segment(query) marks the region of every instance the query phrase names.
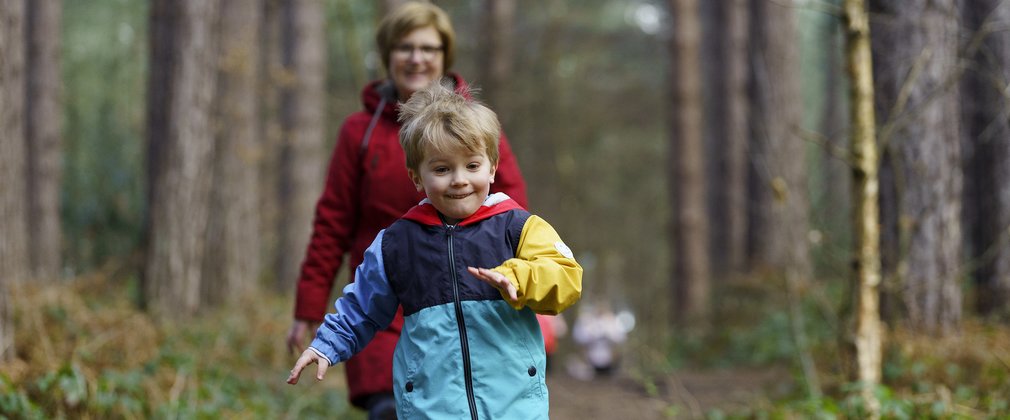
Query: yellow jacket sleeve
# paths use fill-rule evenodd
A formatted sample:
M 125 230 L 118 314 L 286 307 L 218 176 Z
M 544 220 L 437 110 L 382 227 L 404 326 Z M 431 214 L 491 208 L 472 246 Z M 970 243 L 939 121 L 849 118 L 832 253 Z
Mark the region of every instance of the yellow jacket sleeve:
M 557 314 L 578 301 L 581 295 L 583 269 L 576 261 L 570 249 L 566 246 L 552 226 L 536 215 L 531 215 L 524 224 L 517 250 L 517 257 L 507 260 L 493 270 L 505 275 L 517 289 L 518 302 L 511 305 L 517 309 L 527 306 L 537 313 L 546 314 Z M 508 302 L 506 293 L 502 292 Z

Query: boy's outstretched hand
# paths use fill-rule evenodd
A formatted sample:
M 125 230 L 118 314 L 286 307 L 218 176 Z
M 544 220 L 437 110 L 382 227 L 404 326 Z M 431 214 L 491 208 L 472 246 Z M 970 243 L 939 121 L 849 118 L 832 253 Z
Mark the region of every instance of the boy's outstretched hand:
M 305 349 L 297 361 L 294 367 L 291 371 L 287 383 L 294 385 L 297 384 L 301 371 L 311 363 L 318 363 L 316 378 L 318 382 L 322 380 L 329 365 L 328 360 L 310 349 Z
M 518 302 L 517 291 L 513 284 L 501 273 L 485 268 L 480 268 L 468 267 L 467 269 L 472 275 L 498 289 L 506 292 L 511 302 L 514 303 Z

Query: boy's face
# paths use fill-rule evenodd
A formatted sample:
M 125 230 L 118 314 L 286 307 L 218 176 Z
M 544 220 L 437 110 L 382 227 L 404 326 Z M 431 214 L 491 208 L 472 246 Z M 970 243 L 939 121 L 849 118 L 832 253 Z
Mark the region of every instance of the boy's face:
M 469 216 L 478 210 L 488 195 L 497 165 L 492 165 L 484 151 L 476 153 L 461 147 L 457 149 L 444 152 L 434 151 L 430 146 L 425 148 L 424 155 L 417 170 L 408 169 L 408 172 L 418 191 L 423 190 L 434 207 L 446 218 L 448 223 L 455 224 Z

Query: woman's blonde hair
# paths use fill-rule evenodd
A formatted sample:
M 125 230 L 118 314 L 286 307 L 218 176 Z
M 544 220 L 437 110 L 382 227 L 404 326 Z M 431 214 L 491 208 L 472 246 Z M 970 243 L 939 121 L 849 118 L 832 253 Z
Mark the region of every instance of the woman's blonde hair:
M 484 105 L 470 98 L 471 94 L 468 88 L 456 93 L 446 85 L 448 81 L 444 79 L 412 94 L 408 101 L 399 105 L 399 120 L 402 125 L 399 134 L 399 139 L 406 156 L 406 167 L 418 171 L 427 146 L 439 152 L 448 152 L 463 148 L 475 153 L 485 153 L 492 165 L 497 165 L 499 157 L 498 144 L 501 132 L 500 124 L 495 113 Z
M 443 49 L 443 65 L 444 71 L 448 71 L 454 62 L 455 50 L 455 33 L 450 20 L 446 12 L 437 6 L 428 2 L 408 1 L 385 16 L 380 23 L 376 35 L 376 39 L 384 67 L 389 72 L 390 54 L 400 40 L 414 30 L 427 27 L 434 27 L 440 36 Z

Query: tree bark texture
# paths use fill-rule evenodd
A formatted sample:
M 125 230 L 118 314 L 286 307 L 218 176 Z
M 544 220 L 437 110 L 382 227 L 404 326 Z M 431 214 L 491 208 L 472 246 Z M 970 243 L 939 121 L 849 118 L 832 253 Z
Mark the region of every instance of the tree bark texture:
M 516 5 L 515 0 L 483 0 L 483 28 L 480 32 L 484 46 L 483 52 L 476 57 L 479 79 L 474 81 L 477 86 L 482 88 L 482 100 L 487 103 L 501 114 L 509 105 L 508 96 L 509 92 L 508 83 L 512 75 L 514 56 L 513 31 Z
M 260 111 L 257 126 L 264 155 L 258 178 L 261 187 L 259 213 L 260 221 L 261 243 L 260 258 L 269 269 L 266 273 L 272 285 L 277 283 L 273 265 L 278 259 L 280 237 L 278 230 L 280 226 L 279 213 L 281 206 L 278 200 L 277 188 L 279 184 L 280 159 L 283 141 L 281 125 L 280 96 L 285 80 L 290 79 L 285 73 L 282 52 L 282 0 L 264 0 L 260 28 L 260 53 L 258 90 Z
M 151 68 L 148 109 L 148 127 L 150 183 L 146 265 L 144 275 L 145 304 L 156 313 L 183 317 L 195 313 L 200 307 L 201 284 L 212 172 L 213 129 L 211 125 L 212 97 L 215 91 L 217 45 L 213 29 L 218 10 L 217 2 L 212 0 L 155 0 L 151 7 Z
M 980 314 L 1010 317 L 1010 234 L 1010 99 L 1005 95 L 1010 82 L 1010 33 L 1006 29 L 1006 23 L 1010 21 L 1010 3 L 999 0 L 980 0 L 963 4 L 965 26 L 969 33 L 968 61 L 961 98 L 964 125 L 965 194 L 965 217 L 971 260 L 969 266 L 976 267 L 972 273 L 978 288 L 976 305 Z
M 0 344 L 0 360 L 9 360 L 14 356 L 15 344 L 12 322 L 11 292 L 28 279 L 30 270 L 27 231 L 27 207 L 24 200 L 26 185 L 24 114 L 25 76 L 25 40 L 24 36 L 25 4 L 24 0 L 0 0 L 0 180 L 0 213 Z
M 879 415 L 879 406 L 874 393 L 875 386 L 880 384 L 882 369 L 882 333 L 879 309 L 880 259 L 879 244 L 879 183 L 877 170 L 879 163 L 876 139 L 876 127 L 873 98 L 872 54 L 870 48 L 869 19 L 864 0 L 847 0 L 844 4 L 847 40 L 846 55 L 851 84 L 850 97 L 852 124 L 850 143 L 850 152 L 853 165 L 853 224 L 855 228 L 854 251 L 856 258 L 855 283 L 856 331 L 855 335 L 857 378 L 863 386 L 863 396 L 874 416 Z
M 379 9 L 379 13 L 378 15 L 380 18 L 386 15 L 407 1 L 405 0 L 382 0 L 378 2 Z
M 790 314 L 791 331 L 797 348 L 808 394 L 812 398 L 818 398 L 821 393 L 817 370 L 808 347 L 804 315 L 801 309 L 807 287 L 813 273 L 807 236 L 809 229 L 806 154 L 806 144 L 798 134 L 802 119 L 799 66 L 795 9 L 782 3 L 757 1 L 751 3 L 754 35 L 752 39 L 752 89 L 754 137 L 751 149 L 754 169 L 751 196 L 755 197 L 751 236 L 753 243 L 752 264 L 784 279 Z
M 206 241 L 208 245 L 204 265 L 203 295 L 206 303 L 215 304 L 236 300 L 254 290 L 261 273 L 259 218 L 260 191 L 258 179 L 263 159 L 263 152 L 256 124 L 259 116 L 259 97 L 257 90 L 259 59 L 259 35 L 262 7 L 251 7 L 245 2 L 226 1 L 222 4 L 218 29 L 220 48 L 217 65 L 218 77 L 214 127 L 215 143 L 210 209 Z
M 327 161 L 324 154 L 326 97 L 325 92 L 326 61 L 325 12 L 321 0 L 293 0 L 284 5 L 282 30 L 284 61 L 287 72 L 291 77 L 281 96 L 282 130 L 281 160 L 278 187 L 279 210 L 278 229 L 280 238 L 276 268 L 278 290 L 292 290 L 304 252 L 309 240 L 316 201 L 321 193 L 324 179 L 324 166 Z
M 883 207 L 882 224 L 891 240 L 885 240 L 900 294 L 911 327 L 922 332 L 938 334 L 954 332 L 961 317 L 961 294 L 959 284 L 962 240 L 961 223 L 962 175 L 960 157 L 960 121 L 957 79 L 959 22 L 956 0 L 931 1 L 923 0 L 906 1 L 872 0 L 871 5 L 872 44 L 877 113 L 881 122 L 880 142 L 885 151 L 885 168 L 891 175 L 888 186 L 881 185 Z
M 62 155 L 61 134 L 63 117 L 61 96 L 62 86 L 60 51 L 61 25 L 61 2 L 57 0 L 37 0 L 26 2 L 28 46 L 26 73 L 27 84 L 25 105 L 27 149 L 28 183 L 27 189 L 29 244 L 33 277 L 40 281 L 51 282 L 60 277 L 61 269 L 62 232 L 60 221 L 60 190 L 62 174 L 61 159 Z
M 712 273 L 716 278 L 741 274 L 746 267 L 747 244 L 747 150 L 749 135 L 747 84 L 748 80 L 748 27 L 751 22 L 746 0 L 703 2 L 701 8 L 707 8 L 703 38 L 710 40 L 709 53 L 702 55 L 710 62 L 702 75 L 708 79 L 705 83 L 711 93 L 707 98 L 707 118 L 704 133 L 708 166 L 708 179 L 710 225 Z
M 751 225 L 752 259 L 757 267 L 771 268 L 774 272 L 790 273 L 805 282 L 812 274 L 807 236 L 809 221 L 807 213 L 809 206 L 806 185 L 805 143 L 798 134 L 802 116 L 801 109 L 799 61 L 794 9 L 775 2 L 751 2 L 753 20 L 752 29 L 752 122 L 755 126 L 751 157 L 754 170 L 751 197 L 757 196 Z
M 670 5 L 674 22 L 674 32 L 671 41 L 671 125 L 670 158 L 671 172 L 669 181 L 671 191 L 673 260 L 674 308 L 678 324 L 685 326 L 697 323 L 707 325 L 710 314 L 710 268 L 708 256 L 708 215 L 706 210 L 703 129 L 703 103 L 701 93 L 701 68 L 700 53 L 701 29 L 699 23 L 698 5 L 696 0 L 671 0 Z

